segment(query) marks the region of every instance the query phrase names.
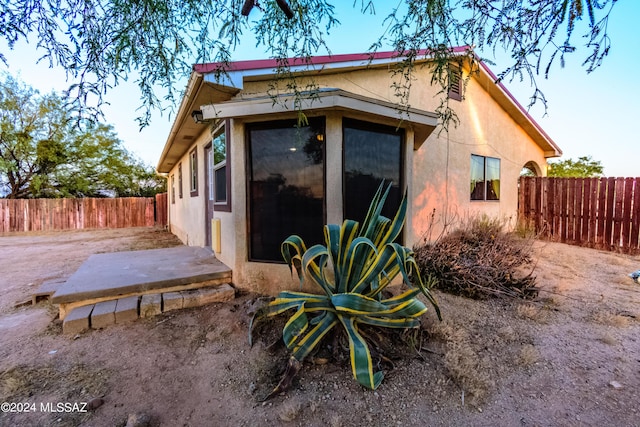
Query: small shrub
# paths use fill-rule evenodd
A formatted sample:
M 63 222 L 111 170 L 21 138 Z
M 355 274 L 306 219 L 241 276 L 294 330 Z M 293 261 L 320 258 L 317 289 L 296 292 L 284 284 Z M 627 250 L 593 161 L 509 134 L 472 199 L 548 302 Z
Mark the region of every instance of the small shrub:
M 420 270 L 431 281 L 437 281 L 436 287 L 446 292 L 477 299 L 492 296 L 508 296 L 526 298 L 536 297 L 535 278 L 530 274 L 519 273 L 524 265 L 531 264 L 533 236 L 525 239 L 504 231 L 504 221 L 483 216 L 468 220 L 456 229 L 432 242 L 424 242 L 414 248 L 415 258 Z
M 540 360 L 540 354 L 536 348 L 532 345 L 528 344 L 521 347 L 519 361 L 522 366 L 527 367 L 533 366 L 535 364 Z

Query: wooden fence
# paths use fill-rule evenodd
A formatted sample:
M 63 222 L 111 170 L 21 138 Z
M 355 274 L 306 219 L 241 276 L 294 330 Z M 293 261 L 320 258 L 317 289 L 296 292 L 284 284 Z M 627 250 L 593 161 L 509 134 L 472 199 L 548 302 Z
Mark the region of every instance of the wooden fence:
M 33 231 L 47 231 L 73 229 L 138 227 L 143 226 L 166 225 L 166 195 L 162 214 L 158 215 L 163 223 L 156 220 L 156 205 L 154 198 L 89 198 L 67 199 L 0 199 L 0 232 Z
M 519 218 L 532 225 L 542 238 L 599 249 L 629 253 L 640 253 L 640 178 L 557 178 L 521 177 L 519 189 Z
M 160 193 L 155 195 L 155 220 L 156 226 L 164 227 L 168 225 L 168 197 L 167 193 Z

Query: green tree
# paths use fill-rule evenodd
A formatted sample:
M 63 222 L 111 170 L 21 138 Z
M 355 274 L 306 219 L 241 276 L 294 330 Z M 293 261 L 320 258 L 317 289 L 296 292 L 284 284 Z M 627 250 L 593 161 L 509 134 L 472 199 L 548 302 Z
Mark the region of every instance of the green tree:
M 75 82 L 69 92 L 82 116 L 89 108 L 100 108 L 103 95 L 122 80 L 132 77 L 137 80 L 142 95 L 143 115 L 138 118 L 141 126 L 148 125 L 152 109 L 176 105 L 175 81 L 190 72 L 192 63 L 220 62 L 219 72 L 223 75 L 234 50 L 248 32 L 254 35 L 258 46 L 264 48 L 268 56 L 279 59 L 279 76 L 289 79 L 289 86 L 296 94 L 305 88 L 298 88 L 285 58 L 295 57 L 305 61 L 320 51 L 332 51 L 324 39 L 339 23 L 331 0 L 264 0 L 259 3 L 248 0 L 82 0 L 45 1 L 41 0 L 16 0 L 0 3 L 0 31 L 11 50 L 18 40 L 36 40 L 43 53 L 43 60 L 65 69 Z M 610 13 L 617 0 L 405 0 L 391 4 L 372 0 L 357 0 L 352 3 L 356 13 L 380 14 L 381 32 L 368 51 L 394 49 L 403 60 L 393 72 L 397 78 L 394 88 L 400 105 L 406 102 L 411 85 L 413 64 L 424 48 L 434 60 L 432 83 L 442 86 L 443 104 L 438 111 L 443 120 L 450 118 L 451 112 L 446 101 L 451 71 L 450 62 L 464 60 L 451 50 L 451 46 L 473 46 L 479 52 L 508 52 L 512 62 L 497 78 L 529 78 L 534 88 L 532 103 L 545 100 L 536 83 L 536 77 L 547 74 L 555 60 L 564 63 L 565 56 L 576 50 L 577 40 L 586 42 L 584 64 L 588 72 L 599 66 L 609 50 L 610 42 L 607 32 Z M 165 100 L 156 93 L 157 86 L 166 91 Z M 467 58 L 476 60 L 470 49 Z M 0 50 L 0 60 L 6 59 Z
M 549 162 L 548 175 L 550 177 L 562 177 L 566 178 L 573 177 L 578 178 L 599 177 L 603 176 L 603 167 L 599 161 L 595 161 L 589 156 L 581 156 L 577 160 L 569 159 L 553 162 Z
M 0 196 L 10 198 L 62 197 L 142 196 L 151 195 L 164 190 L 165 180 L 157 177 L 152 168 L 143 164 L 125 149 L 110 125 L 73 120 L 71 111 L 66 107 L 61 97 L 55 94 L 40 95 L 37 91 L 7 74 L 4 81 L 0 82 Z

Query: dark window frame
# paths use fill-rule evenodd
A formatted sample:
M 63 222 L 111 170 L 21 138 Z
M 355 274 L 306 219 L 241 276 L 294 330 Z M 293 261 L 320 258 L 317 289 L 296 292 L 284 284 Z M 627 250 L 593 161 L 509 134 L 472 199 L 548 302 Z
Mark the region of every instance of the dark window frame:
M 347 190 L 346 187 L 346 154 L 344 136 L 346 127 L 368 131 L 372 131 L 385 134 L 396 135 L 401 131 L 400 137 L 399 182 L 400 200 L 404 193 L 406 182 L 405 160 L 406 154 L 406 133 L 405 129 L 371 122 L 364 120 L 343 117 L 342 124 L 342 182 L 343 218 L 348 219 L 356 219 L 354 218 L 347 218 L 346 207 Z M 398 237 L 402 241 L 404 232 Z
M 482 198 L 473 195 L 476 193 L 475 186 L 470 190 L 470 202 L 477 202 L 487 201 L 492 202 L 500 202 L 500 192 L 501 170 L 501 159 L 496 157 L 486 156 L 474 154 L 471 154 L 471 168 L 473 165 L 474 157 L 478 159 L 482 159 L 483 166 L 482 171 L 483 175 L 481 180 L 482 184 Z M 490 180 L 487 180 L 487 170 L 488 164 L 487 160 L 494 160 L 498 162 L 498 191 L 495 197 L 489 197 L 490 191 Z M 472 175 L 473 172 L 470 169 L 470 183 L 472 183 L 473 176 Z
M 189 152 L 189 164 L 190 192 L 190 196 L 193 197 L 198 196 L 198 158 L 197 147 Z
M 247 220 L 245 221 L 247 241 L 247 261 L 254 262 L 272 264 L 284 264 L 284 260 L 280 258 L 276 260 L 265 259 L 259 258 L 253 255 L 252 241 L 252 198 L 251 183 L 253 170 L 252 161 L 252 146 L 250 134 L 251 130 L 261 130 L 278 129 L 282 127 L 283 123 L 296 123 L 296 119 L 279 119 L 257 122 L 246 123 L 244 127 L 245 141 L 245 163 L 247 180 L 245 179 L 247 200 L 246 207 L 246 216 Z M 327 197 L 326 199 L 327 181 L 326 148 L 326 116 L 312 116 L 315 118 L 319 118 L 323 120 L 323 143 L 322 162 L 323 166 L 322 173 L 323 177 L 322 182 L 323 189 L 322 218 L 323 225 L 326 224 L 327 214 Z

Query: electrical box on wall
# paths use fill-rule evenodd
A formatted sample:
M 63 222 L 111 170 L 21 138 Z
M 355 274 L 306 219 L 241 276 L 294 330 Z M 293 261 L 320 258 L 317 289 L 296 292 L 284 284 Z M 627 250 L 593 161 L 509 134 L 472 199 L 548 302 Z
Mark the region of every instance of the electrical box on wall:
M 220 219 L 215 218 L 212 219 L 211 230 L 212 235 L 211 238 L 212 246 L 212 250 L 216 253 L 221 253 L 221 223 Z

